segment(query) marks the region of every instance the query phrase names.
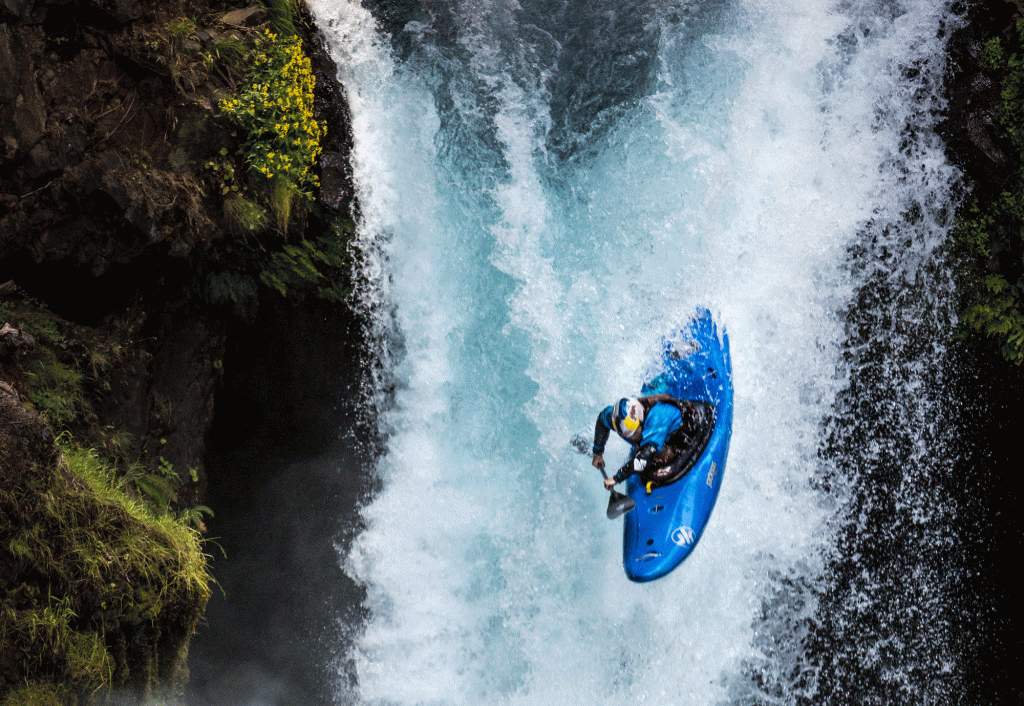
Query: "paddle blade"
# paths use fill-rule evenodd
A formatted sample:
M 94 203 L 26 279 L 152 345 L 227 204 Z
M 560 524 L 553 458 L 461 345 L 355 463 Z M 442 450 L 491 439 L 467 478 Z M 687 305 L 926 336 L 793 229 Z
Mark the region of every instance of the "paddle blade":
M 613 490 L 611 490 L 609 504 L 607 510 L 607 515 L 608 519 L 614 519 L 635 508 L 635 501 L 630 497 Z

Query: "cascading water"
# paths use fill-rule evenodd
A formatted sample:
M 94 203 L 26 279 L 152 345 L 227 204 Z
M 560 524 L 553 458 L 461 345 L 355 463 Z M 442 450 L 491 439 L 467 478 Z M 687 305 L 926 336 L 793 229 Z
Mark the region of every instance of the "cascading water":
M 929 696 L 924 680 L 956 668 L 947 660 L 920 671 L 929 658 L 913 644 L 945 639 L 943 630 L 900 636 L 903 613 L 886 602 L 850 534 L 885 510 L 857 478 L 899 466 L 887 503 L 904 527 L 925 527 L 918 552 L 941 542 L 950 507 L 917 489 L 929 471 L 924 444 L 939 443 L 944 432 L 930 424 L 948 293 L 935 251 L 944 237 L 952 173 L 932 132 L 940 99 L 945 18 L 943 2 L 847 2 L 833 8 L 812 0 L 639 1 L 635 0 L 470 0 L 394 5 L 378 13 L 339 0 L 315 0 L 314 12 L 332 47 L 352 110 L 364 303 L 380 363 L 373 396 L 387 444 L 377 469 L 382 488 L 361 513 L 366 530 L 342 554 L 346 571 L 366 587 L 368 616 L 345 659 L 354 679 L 338 687 L 341 701 L 396 704 L 622 704 L 793 703 L 847 690 L 841 671 L 873 670 L 873 680 L 924 703 L 948 693 L 948 680 Z M 708 306 L 731 337 L 735 391 L 734 435 L 719 504 L 698 549 L 677 571 L 652 584 L 632 585 L 621 572 L 621 526 L 604 519 L 600 475 L 568 443 L 575 434 L 590 435 L 597 412 L 615 398 L 638 391 L 662 337 L 679 329 L 700 306 Z M 940 592 L 941 581 L 924 561 L 912 590 Z M 856 615 L 888 610 L 875 641 Z M 612 444 L 608 464 L 624 459 L 626 446 Z M 941 600 L 921 609 L 942 616 Z M 843 644 L 827 645 L 830 628 Z

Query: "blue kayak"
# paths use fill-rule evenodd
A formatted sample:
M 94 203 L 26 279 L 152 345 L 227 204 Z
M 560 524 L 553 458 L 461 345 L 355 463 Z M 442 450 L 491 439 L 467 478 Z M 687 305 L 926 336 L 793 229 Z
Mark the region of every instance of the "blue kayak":
M 664 576 L 677 567 L 693 550 L 700 538 L 712 512 L 720 489 L 730 440 L 733 412 L 733 386 L 727 334 L 720 337 L 709 311 L 704 310 L 687 327 L 666 343 L 650 380 L 643 386 L 642 395 L 666 394 L 693 402 L 707 420 L 706 430 L 697 441 L 685 466 L 677 469 L 675 476 L 652 481 L 652 476 L 633 475 L 626 482 L 626 492 L 636 503 L 636 508 L 624 515 L 623 563 L 626 575 L 634 582 L 648 582 Z

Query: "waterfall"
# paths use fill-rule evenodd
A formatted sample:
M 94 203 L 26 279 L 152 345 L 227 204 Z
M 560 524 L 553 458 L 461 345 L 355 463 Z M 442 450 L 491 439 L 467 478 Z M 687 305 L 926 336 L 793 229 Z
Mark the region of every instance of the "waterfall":
M 932 659 L 948 638 L 935 548 L 944 545 L 955 508 L 927 479 L 945 468 L 932 452 L 953 433 L 936 422 L 950 293 L 940 256 L 957 172 L 947 165 L 933 128 L 942 105 L 943 38 L 954 20 L 937 0 L 822 3 L 811 0 L 452 0 L 369 8 L 340 0 L 313 0 L 314 16 L 328 38 L 351 109 L 359 213 L 360 301 L 371 328 L 376 375 L 366 394 L 387 446 L 375 469 L 381 489 L 360 512 L 365 529 L 339 556 L 347 573 L 366 588 L 366 614 L 344 659 L 354 681 L 338 680 L 341 701 L 380 704 L 626 704 L 791 703 L 849 691 L 849 680 L 868 671 L 881 693 L 904 693 L 913 702 L 941 699 L 951 688 L 952 658 Z M 707 307 L 730 336 L 735 392 L 734 438 L 717 508 L 696 552 L 672 574 L 652 584 L 632 585 L 621 572 L 621 526 L 604 518 L 600 475 L 569 443 L 574 434 L 590 435 L 597 412 L 616 398 L 638 392 L 662 338 L 678 330 L 699 307 Z M 904 552 L 933 556 L 904 564 L 910 577 L 876 570 L 859 536 L 888 541 L 905 536 Z M 610 467 L 625 459 L 627 447 L 613 442 L 607 452 Z M 931 627 L 900 634 L 907 620 Z

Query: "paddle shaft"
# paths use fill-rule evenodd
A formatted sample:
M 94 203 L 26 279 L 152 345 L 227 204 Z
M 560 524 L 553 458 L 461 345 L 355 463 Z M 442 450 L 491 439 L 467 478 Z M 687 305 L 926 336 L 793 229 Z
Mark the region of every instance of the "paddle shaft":
M 622 514 L 631 510 L 635 507 L 635 503 L 631 498 L 616 491 L 614 487 L 608 488 L 610 495 L 607 515 L 610 519 L 614 519 Z M 572 440 L 571 445 L 581 454 L 586 455 L 589 453 L 587 441 L 581 436 L 577 435 Z M 608 477 L 603 466 L 597 466 L 606 481 Z

